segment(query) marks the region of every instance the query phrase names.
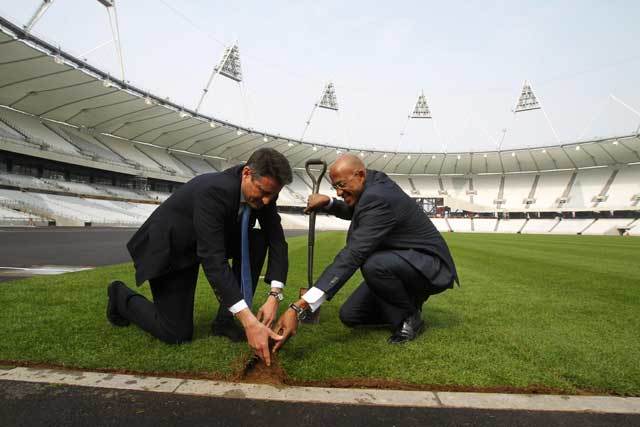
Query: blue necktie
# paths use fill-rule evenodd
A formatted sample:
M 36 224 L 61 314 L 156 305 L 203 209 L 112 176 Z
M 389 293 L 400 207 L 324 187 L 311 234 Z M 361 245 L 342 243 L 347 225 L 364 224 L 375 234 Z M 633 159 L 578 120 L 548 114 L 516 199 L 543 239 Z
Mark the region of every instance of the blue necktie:
M 251 209 L 248 204 L 243 207 L 241 222 L 241 286 L 243 297 L 249 308 L 251 310 L 253 294 L 249 248 L 249 224 Z

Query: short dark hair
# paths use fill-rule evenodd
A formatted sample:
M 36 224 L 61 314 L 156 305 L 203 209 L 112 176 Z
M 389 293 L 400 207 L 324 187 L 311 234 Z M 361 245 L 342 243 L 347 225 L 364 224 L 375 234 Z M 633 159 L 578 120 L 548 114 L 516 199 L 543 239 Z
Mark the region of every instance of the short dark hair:
M 257 177 L 271 177 L 277 180 L 281 186 L 282 186 L 292 183 L 292 171 L 289 162 L 283 154 L 272 148 L 260 148 L 254 152 L 246 162 L 246 166 L 249 166 Z

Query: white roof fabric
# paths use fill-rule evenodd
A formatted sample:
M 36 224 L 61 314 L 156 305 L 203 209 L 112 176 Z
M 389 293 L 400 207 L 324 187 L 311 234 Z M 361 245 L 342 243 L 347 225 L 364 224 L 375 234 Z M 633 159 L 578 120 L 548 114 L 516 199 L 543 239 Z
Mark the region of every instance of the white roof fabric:
M 396 153 L 349 149 L 317 143 L 301 142 L 291 138 L 285 138 L 265 132 L 248 129 L 191 111 L 111 77 L 105 73 L 29 34 L 10 22 L 0 18 L 0 104 L 45 119 L 63 122 L 101 134 L 110 135 L 136 142 L 151 144 L 171 150 L 178 150 L 225 159 L 231 162 L 245 161 L 256 148 L 267 146 L 275 148 L 285 154 L 293 167 L 303 167 L 306 159 L 317 158 L 330 162 L 338 156 L 337 149 L 359 153 L 369 167 L 390 173 L 405 174 L 462 174 L 507 173 L 560 169 L 570 169 L 640 162 L 640 139 L 638 135 L 628 135 L 594 141 L 584 141 L 560 145 L 503 151 L 444 153 Z

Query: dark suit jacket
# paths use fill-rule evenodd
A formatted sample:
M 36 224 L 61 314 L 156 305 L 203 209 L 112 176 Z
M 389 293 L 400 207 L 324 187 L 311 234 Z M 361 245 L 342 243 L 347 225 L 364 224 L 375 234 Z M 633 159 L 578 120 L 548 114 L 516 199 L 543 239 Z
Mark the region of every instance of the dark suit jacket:
M 364 191 L 353 209 L 340 200 L 335 200 L 327 212 L 343 219 L 352 220 L 347 236 L 347 244 L 337 255 L 331 265 L 325 270 L 314 286 L 326 292 L 328 300 L 332 298 L 357 269 L 361 267 L 372 253 L 383 250 L 394 250 L 422 273 L 431 284 L 440 287 L 452 287 L 453 280 L 458 281 L 454 262 L 445 241 L 420 206 L 413 200 L 393 181 L 384 173 L 373 170 L 367 170 Z M 446 283 L 434 283 L 433 257 L 424 256 L 424 254 L 432 255 L 445 264 L 452 274 L 444 276 L 452 278 Z
M 219 173 L 208 173 L 197 176 L 181 187 L 159 206 L 128 242 L 127 247 L 133 259 L 136 271 L 136 281 L 138 285 L 147 280 L 200 263 L 221 304 L 228 307 L 242 299 L 238 283 L 230 268 L 228 260 L 239 253 L 240 232 L 239 219 L 241 173 L 243 166 L 236 166 Z M 285 283 L 288 267 L 288 249 L 275 201 L 259 210 L 252 210 L 251 224 L 258 220 L 269 247 L 269 258 L 265 281 L 269 283 L 274 279 Z

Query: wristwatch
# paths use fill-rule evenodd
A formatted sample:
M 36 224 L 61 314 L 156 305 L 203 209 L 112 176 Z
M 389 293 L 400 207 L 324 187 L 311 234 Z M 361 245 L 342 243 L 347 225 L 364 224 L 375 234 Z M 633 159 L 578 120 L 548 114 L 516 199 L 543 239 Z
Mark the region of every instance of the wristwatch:
M 297 319 L 300 321 L 304 320 L 308 317 L 309 311 L 295 305 L 295 303 L 292 303 L 288 306 L 297 313 Z
M 280 302 L 281 301 L 284 299 L 283 294 L 282 292 L 269 291 L 268 296 L 272 296 L 276 298 L 276 300 Z

